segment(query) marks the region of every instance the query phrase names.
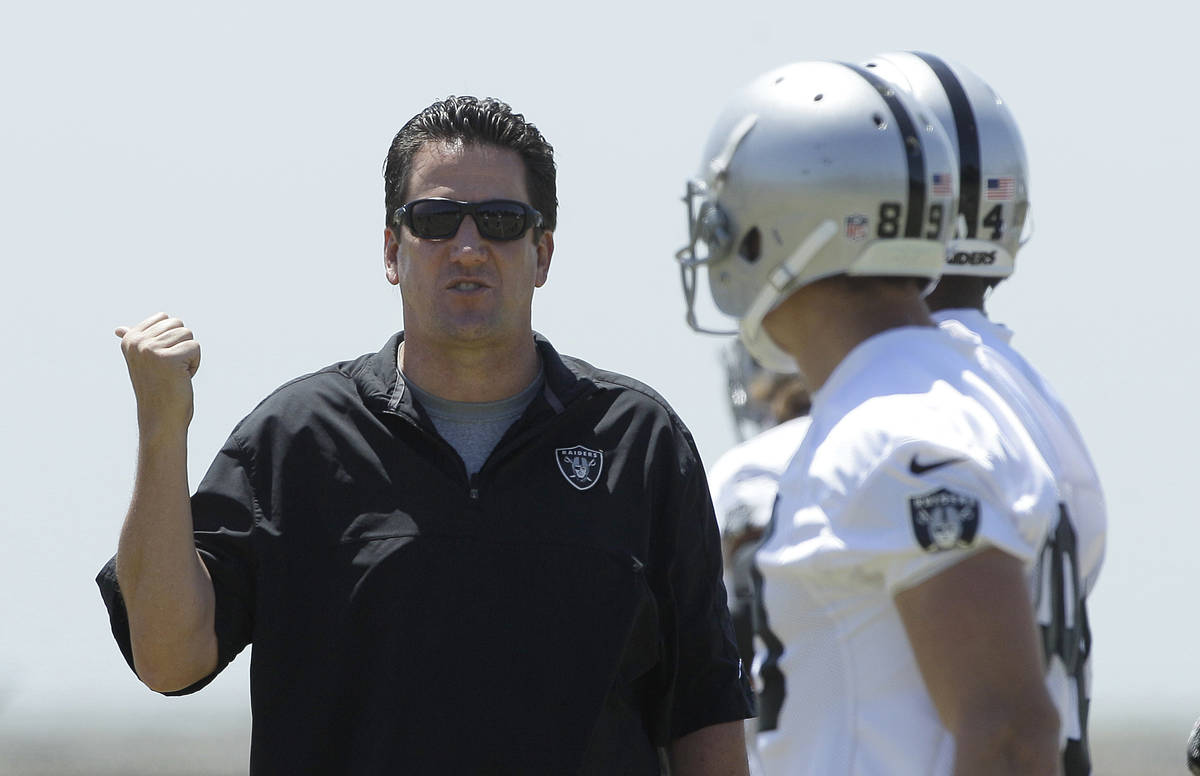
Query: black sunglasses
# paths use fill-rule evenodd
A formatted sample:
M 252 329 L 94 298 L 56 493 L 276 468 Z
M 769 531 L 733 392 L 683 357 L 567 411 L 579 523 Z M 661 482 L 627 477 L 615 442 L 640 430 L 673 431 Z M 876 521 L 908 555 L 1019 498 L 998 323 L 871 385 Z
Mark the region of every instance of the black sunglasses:
M 468 202 L 442 198 L 425 198 L 409 202 L 396 211 L 394 220 L 397 225 L 406 225 L 415 236 L 424 239 L 448 239 L 456 234 L 465 216 L 471 214 L 480 235 L 486 239 L 496 241 L 511 241 L 521 238 L 530 227 L 541 228 L 544 222 L 542 214 L 527 204 L 512 200 L 496 199 L 477 202 Z

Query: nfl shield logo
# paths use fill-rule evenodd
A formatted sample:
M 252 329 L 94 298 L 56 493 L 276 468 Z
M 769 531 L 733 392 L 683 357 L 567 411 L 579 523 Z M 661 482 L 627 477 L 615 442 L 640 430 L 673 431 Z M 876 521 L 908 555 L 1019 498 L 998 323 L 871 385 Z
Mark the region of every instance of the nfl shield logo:
M 603 453 L 581 446 L 556 449 L 555 456 L 559 470 L 570 484 L 579 490 L 587 490 L 598 482 L 603 466 Z
M 847 216 L 845 220 L 845 233 L 847 238 L 853 241 L 858 241 L 867 237 L 868 231 L 868 218 L 864 215 L 857 214 L 855 215 Z
M 970 546 L 973 542 L 979 526 L 979 501 L 943 488 L 909 499 L 913 530 L 918 543 L 929 553 Z

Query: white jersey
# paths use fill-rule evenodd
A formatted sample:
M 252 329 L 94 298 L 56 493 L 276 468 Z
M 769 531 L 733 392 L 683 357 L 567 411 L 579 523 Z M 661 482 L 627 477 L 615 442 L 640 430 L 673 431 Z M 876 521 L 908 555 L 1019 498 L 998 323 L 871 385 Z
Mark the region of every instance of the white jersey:
M 1071 414 L 1042 374 L 1035 369 L 1011 344 L 1013 332 L 1004 325 L 992 321 L 977 309 L 949 309 L 935 312 L 930 315 L 939 325 L 948 321 L 956 321 L 978 337 L 984 345 L 996 351 L 1017 368 L 1038 394 L 1043 398 L 1058 417 L 1058 422 L 1066 426 L 1086 455 L 1086 446 Z M 1089 456 L 1088 466 L 1095 475 L 1095 469 Z M 1098 483 L 1098 474 L 1095 478 Z
M 805 415 L 774 426 L 731 448 L 718 458 L 711 468 L 708 478 L 713 498 L 718 526 L 722 536 L 735 535 L 749 528 L 765 529 L 769 523 L 776 495 L 778 479 L 799 447 L 811 422 Z
M 778 489 L 778 480 L 802 442 L 811 422 L 809 417 L 801 416 L 769 428 L 726 451 L 712 466 L 708 476 L 719 529 L 723 538 L 734 538 L 748 529 L 765 530 L 770 522 Z M 734 565 L 728 557 L 725 564 L 725 585 L 730 597 L 730 607 L 740 652 L 751 652 L 752 581 L 748 562 Z M 747 719 L 745 723 L 746 747 L 751 776 L 761 776 L 763 772 L 756 747 L 757 719 Z M 741 595 L 745 602 L 736 600 Z
M 1058 515 L 1058 495 L 1049 469 L 1010 403 L 981 375 L 972 345 L 932 327 L 907 327 L 886 331 L 860 344 L 843 360 L 813 398 L 810 431 L 780 481 L 774 522 L 756 556 L 763 609 L 758 635 L 767 647 L 756 656 L 754 669 L 760 685 L 760 753 L 766 776 L 877 774 L 951 774 L 955 741 L 939 720 L 892 598 L 900 591 L 920 583 L 984 548 L 995 547 L 1023 561 L 1034 600 L 1040 553 Z
M 1013 404 L 1053 472 L 1060 496 L 1061 513 L 1052 538 L 1042 553 L 1042 589 L 1035 600 L 1049 667 L 1048 681 L 1055 700 L 1068 699 L 1059 706 L 1063 737 L 1070 742 L 1065 759 L 1065 776 L 1089 773 L 1086 734 L 1087 711 L 1090 683 L 1090 634 L 1085 602 L 1097 579 L 1104 556 L 1107 525 L 1106 507 L 1099 478 L 1075 422 L 1042 376 L 1010 346 L 1011 332 L 976 310 L 946 310 L 933 315 L 944 331 L 974 349 L 977 362 L 999 390 L 1020 393 L 1024 399 Z

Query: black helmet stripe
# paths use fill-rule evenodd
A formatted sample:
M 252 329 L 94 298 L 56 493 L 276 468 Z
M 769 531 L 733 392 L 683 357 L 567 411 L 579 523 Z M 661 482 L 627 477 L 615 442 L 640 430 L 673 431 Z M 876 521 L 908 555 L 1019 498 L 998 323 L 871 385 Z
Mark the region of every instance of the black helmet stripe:
M 846 63 L 841 63 L 863 77 L 880 93 L 894 117 L 901 134 L 908 166 L 909 186 L 909 197 L 904 236 L 910 238 L 922 236 L 922 231 L 926 199 L 926 173 L 923 142 L 915 122 L 891 85 L 864 68 Z
M 959 212 L 963 215 L 967 225 L 967 238 L 976 238 L 981 188 L 981 156 L 977 123 L 967 94 L 960 80 L 943 60 L 931 54 L 916 51 L 912 53 L 928 65 L 940 82 L 948 99 L 955 125 L 952 129 L 946 126 L 947 131 L 954 130 L 957 136 L 959 153 L 960 187 Z

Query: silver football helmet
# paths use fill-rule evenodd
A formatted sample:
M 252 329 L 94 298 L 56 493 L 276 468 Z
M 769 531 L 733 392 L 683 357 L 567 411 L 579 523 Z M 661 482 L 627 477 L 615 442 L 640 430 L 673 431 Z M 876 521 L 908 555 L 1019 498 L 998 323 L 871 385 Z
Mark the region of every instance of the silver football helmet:
M 834 274 L 939 277 L 956 210 L 958 170 L 950 142 L 934 114 L 863 67 L 831 62 L 798 62 L 761 75 L 738 93 L 722 113 L 708 139 L 699 176 L 686 184 L 690 242 L 675 254 L 680 264 L 689 325 L 698 331 L 717 333 L 698 322 L 695 309 L 698 269 L 705 265 L 712 300 L 721 312 L 738 319 L 741 339 L 759 363 L 776 372 L 796 372 L 795 361 L 772 341 L 761 325 L 764 317 L 798 288 Z
M 948 247 L 943 274 L 1007 278 L 1014 270 L 1014 259 L 1022 244 L 1029 205 L 1028 165 L 1020 131 L 1007 105 L 983 80 L 966 68 L 921 51 L 883 53 L 863 64 L 866 68 L 917 98 L 932 111 L 949 134 L 959 165 L 959 216 L 956 231 Z

